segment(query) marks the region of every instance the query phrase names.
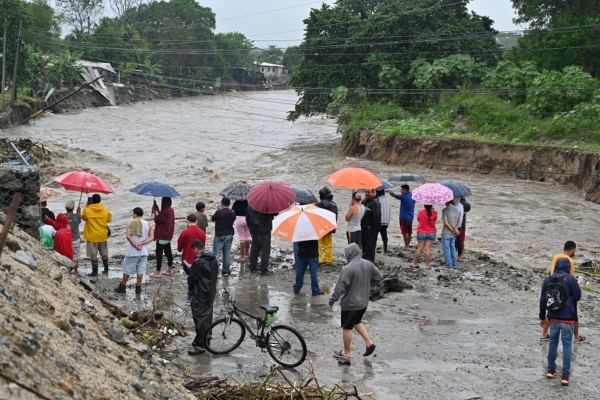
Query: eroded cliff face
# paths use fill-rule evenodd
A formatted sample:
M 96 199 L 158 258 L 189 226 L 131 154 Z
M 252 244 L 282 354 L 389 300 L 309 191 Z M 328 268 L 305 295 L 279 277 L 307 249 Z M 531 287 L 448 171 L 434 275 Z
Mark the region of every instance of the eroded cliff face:
M 600 204 L 600 154 L 588 153 L 577 150 L 554 147 L 496 144 L 459 140 L 429 139 L 398 137 L 387 138 L 382 134 L 374 132 L 363 132 L 345 140 L 347 152 L 351 155 L 398 164 L 415 164 L 438 169 L 477 172 L 483 174 L 503 174 L 522 179 L 563 183 L 573 183 L 579 188 L 585 191 L 587 200 Z

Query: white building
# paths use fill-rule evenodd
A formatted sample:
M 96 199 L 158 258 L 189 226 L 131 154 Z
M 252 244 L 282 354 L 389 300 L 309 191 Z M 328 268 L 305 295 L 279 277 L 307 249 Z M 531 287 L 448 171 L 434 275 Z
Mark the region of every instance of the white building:
M 266 79 L 269 80 L 282 77 L 283 75 L 287 74 L 287 70 L 283 65 L 267 63 L 257 63 L 256 64 L 259 72 L 263 73 Z

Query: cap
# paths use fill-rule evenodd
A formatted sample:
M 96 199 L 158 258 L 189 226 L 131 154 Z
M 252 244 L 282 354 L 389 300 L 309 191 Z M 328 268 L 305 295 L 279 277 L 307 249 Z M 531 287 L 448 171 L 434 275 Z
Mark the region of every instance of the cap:
M 75 205 L 75 202 L 72 200 L 70 200 L 65 203 L 65 208 L 68 209 L 73 210 Z

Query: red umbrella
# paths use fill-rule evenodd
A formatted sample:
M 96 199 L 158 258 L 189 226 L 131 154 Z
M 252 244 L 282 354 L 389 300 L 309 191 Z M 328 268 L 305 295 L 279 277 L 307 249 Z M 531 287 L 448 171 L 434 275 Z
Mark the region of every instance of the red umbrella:
M 100 178 L 86 171 L 72 171 L 53 178 L 53 181 L 58 183 L 67 190 L 80 192 L 82 193 L 100 193 L 109 194 L 114 192 L 110 185 Z
M 294 189 L 287 184 L 277 181 L 269 180 L 256 185 L 248 192 L 248 203 L 254 210 L 265 213 L 278 213 L 288 208 L 294 203 L 296 195 Z

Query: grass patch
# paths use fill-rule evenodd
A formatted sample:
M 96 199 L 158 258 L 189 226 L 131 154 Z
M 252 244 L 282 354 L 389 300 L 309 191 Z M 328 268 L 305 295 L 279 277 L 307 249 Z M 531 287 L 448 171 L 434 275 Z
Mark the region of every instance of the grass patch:
M 594 293 L 598 293 L 598 291 L 596 289 L 586 285 L 581 287 L 583 288 L 582 289 L 588 292 Z
M 597 125 L 588 123 L 585 128 L 578 128 L 574 125 L 567 125 L 562 116 L 536 115 L 494 95 L 484 94 L 459 94 L 442 96 L 437 104 L 428 108 L 406 110 L 396 105 L 365 103 L 342 107 L 339 112 L 340 132 L 350 137 L 364 130 L 379 132 L 389 137 L 397 136 L 431 138 L 462 139 L 490 143 L 554 146 L 600 152 L 600 115 Z

